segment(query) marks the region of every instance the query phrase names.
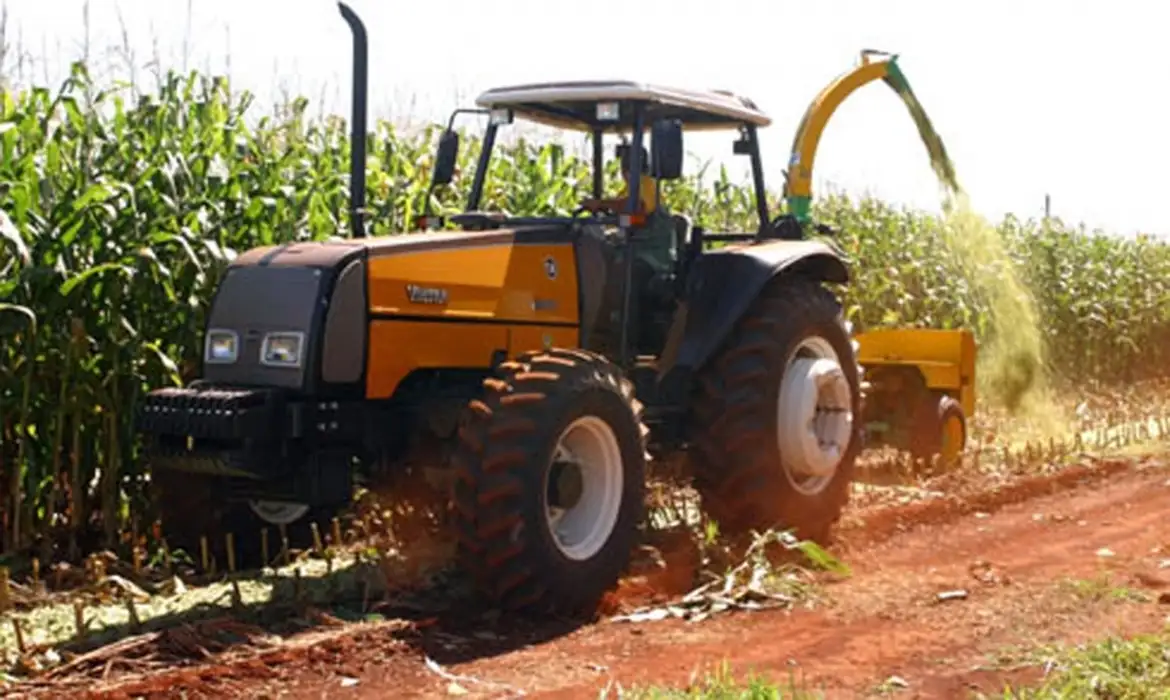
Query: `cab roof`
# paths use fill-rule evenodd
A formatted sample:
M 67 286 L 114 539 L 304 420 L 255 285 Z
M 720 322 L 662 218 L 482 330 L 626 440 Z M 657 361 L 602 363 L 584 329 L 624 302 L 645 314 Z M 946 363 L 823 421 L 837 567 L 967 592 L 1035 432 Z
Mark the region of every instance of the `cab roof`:
M 745 123 L 765 127 L 772 122 L 750 99 L 722 90 L 694 90 L 661 86 L 631 81 L 569 81 L 518 85 L 495 88 L 481 94 L 475 101 L 480 108 L 510 108 L 518 116 L 548 125 L 571 130 L 589 131 L 601 126 L 604 132 L 627 131 L 632 128 L 633 116 L 631 110 L 621 109 L 618 121 L 597 121 L 597 104 L 604 102 L 642 102 L 651 104 L 651 117 L 681 120 L 684 129 L 733 129 Z

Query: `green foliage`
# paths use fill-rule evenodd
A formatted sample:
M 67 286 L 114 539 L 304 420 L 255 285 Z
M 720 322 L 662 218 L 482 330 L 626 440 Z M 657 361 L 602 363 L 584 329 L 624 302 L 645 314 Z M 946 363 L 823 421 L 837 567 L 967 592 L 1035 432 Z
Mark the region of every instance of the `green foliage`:
M 727 661 L 723 661 L 716 669 L 700 678 L 694 678 L 685 688 L 653 687 L 636 687 L 629 690 L 605 689 L 598 696 L 602 700 L 612 696 L 620 699 L 641 700 L 814 700 L 824 697 L 822 693 L 806 689 L 802 681 L 797 680 L 796 674 L 790 672 L 785 683 L 774 682 L 765 675 L 749 674 L 743 679 L 737 679 Z
M 1067 650 L 1058 650 L 1049 658 L 1044 659 L 1044 666 L 1050 671 L 1039 685 L 1029 688 L 1006 689 L 1001 697 L 1008 699 L 1114 698 L 1132 700 L 1167 698 L 1170 685 L 1170 641 L 1165 634 L 1135 637 L 1131 639 L 1109 638 L 1104 641 Z
M 232 94 L 226 80 L 170 73 L 154 94 L 133 95 L 123 87 L 96 88 L 80 63 L 60 88 L 0 94 L 0 345 L 0 520 L 4 552 L 29 544 L 34 533 L 79 533 L 95 521 L 110 545 L 130 517 L 142 474 L 132 427 L 132 408 L 147 389 L 186 382 L 197 375 L 203 317 L 221 271 L 234 254 L 255 246 L 348 235 L 348 140 L 344 119 L 308 120 L 306 99 L 295 100 L 277 117 L 245 122 L 251 96 Z M 1008 218 L 1000 227 L 1016 264 L 1037 298 L 1054 374 L 1123 382 L 1163 371 L 1170 342 L 1170 248 L 1146 239 L 1124 240 Z M 881 325 L 968 326 L 985 335 L 989 306 L 944 244 L 937 219 L 872 201 L 833 197 L 816 202 L 813 215 L 842 229 L 841 245 L 856 262 L 855 282 L 844 291 L 850 317 L 863 329 Z M 497 148 L 482 207 L 517 213 L 568 214 L 589 188 L 589 165 L 560 146 L 519 141 Z M 402 232 L 424 206 L 437 128 L 408 137 L 383 121 L 368 138 L 368 193 L 371 234 Z M 755 230 L 751 191 L 721 168 L 712 183 L 704 169 L 689 179 L 663 186 L 669 207 L 690 213 L 711 230 Z M 458 209 L 470 184 L 479 143 L 465 137 L 454 186 L 435 197 L 440 212 Z M 616 190 L 616 167 L 607 172 L 611 191 Z

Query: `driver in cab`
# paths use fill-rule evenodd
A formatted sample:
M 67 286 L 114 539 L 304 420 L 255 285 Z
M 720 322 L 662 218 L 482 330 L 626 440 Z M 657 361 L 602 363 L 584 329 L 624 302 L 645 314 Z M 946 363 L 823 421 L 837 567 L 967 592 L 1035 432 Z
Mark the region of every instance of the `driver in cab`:
M 583 208 L 596 214 L 602 211 L 607 210 L 617 213 L 624 211 L 628 200 L 633 177 L 632 169 L 630 165 L 630 149 L 626 148 L 621 154 L 621 172 L 624 184 L 623 188 L 616 198 L 586 199 L 582 204 Z M 649 175 L 649 158 L 645 148 L 642 148 L 641 170 L 639 186 L 639 210 L 633 213 L 649 216 L 658 209 L 656 180 Z
M 656 181 L 649 173 L 649 158 L 646 150 L 643 146 L 639 182 L 639 208 L 633 213 L 646 216 L 644 228 L 637 234 L 639 257 L 649 264 L 656 273 L 668 275 L 673 271 L 675 261 L 674 238 L 674 225 L 669 215 L 658 201 Z M 629 160 L 630 152 L 628 148 L 621 154 L 621 170 L 624 182 L 623 189 L 616 198 L 586 199 L 582 204 L 582 208 L 595 214 L 601 211 L 624 212 L 627 206 L 633 175 Z

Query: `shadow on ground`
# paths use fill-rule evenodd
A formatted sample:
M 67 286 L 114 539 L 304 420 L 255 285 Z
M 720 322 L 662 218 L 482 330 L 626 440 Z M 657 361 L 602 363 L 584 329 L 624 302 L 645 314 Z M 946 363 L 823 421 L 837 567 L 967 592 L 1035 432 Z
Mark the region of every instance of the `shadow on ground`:
M 426 656 L 443 666 L 506 654 L 523 647 L 554 640 L 588 623 L 586 619 L 530 618 L 502 614 L 476 597 L 465 579 L 444 569 L 422 584 L 402 588 L 386 585 L 387 578 L 378 563 L 353 563 L 345 567 L 296 577 L 285 572 L 222 577 L 172 596 L 155 596 L 148 602 L 136 603 L 133 619 L 126 600 L 88 608 L 85 619 L 90 625 L 100 616 L 104 625 L 79 637 L 74 634 L 72 605 L 64 602 L 18 614 L 24 623 L 24 651 L 12 675 L 30 682 L 17 685 L 34 692 L 129 674 L 153 673 L 227 662 L 252 654 L 312 644 L 314 638 L 375 628 L 379 643 L 400 642 L 403 649 Z M 56 643 L 38 643 L 37 626 L 59 630 Z M 321 565 L 320 561 L 308 561 L 304 568 Z

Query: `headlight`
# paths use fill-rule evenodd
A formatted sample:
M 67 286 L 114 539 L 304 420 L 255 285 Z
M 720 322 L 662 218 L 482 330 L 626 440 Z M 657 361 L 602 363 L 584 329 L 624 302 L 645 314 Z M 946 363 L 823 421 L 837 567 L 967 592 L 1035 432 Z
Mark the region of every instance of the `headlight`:
M 274 332 L 266 335 L 263 341 L 261 353 L 261 362 L 267 366 L 290 367 L 300 367 L 302 360 L 302 351 L 304 334 L 300 332 Z
M 232 330 L 212 329 L 208 331 L 205 342 L 205 351 L 204 360 L 208 363 L 226 364 L 237 362 L 239 349 L 238 335 Z

